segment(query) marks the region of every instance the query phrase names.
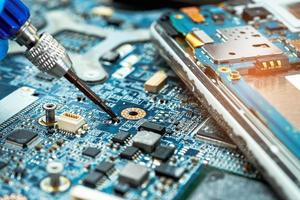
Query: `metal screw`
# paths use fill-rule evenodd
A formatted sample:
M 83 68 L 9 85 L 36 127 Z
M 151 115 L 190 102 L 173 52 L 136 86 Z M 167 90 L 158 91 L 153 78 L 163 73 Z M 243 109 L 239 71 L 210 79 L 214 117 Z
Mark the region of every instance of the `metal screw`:
M 45 123 L 50 124 L 52 124 L 56 122 L 55 119 L 55 110 L 57 106 L 53 103 L 46 103 L 43 106 L 44 111 L 45 109 Z
M 60 178 L 61 174 L 63 171 L 64 167 L 62 163 L 55 161 L 53 161 L 48 163 L 46 169 L 48 173 L 50 180 L 50 184 L 52 187 L 56 187 L 60 186 Z

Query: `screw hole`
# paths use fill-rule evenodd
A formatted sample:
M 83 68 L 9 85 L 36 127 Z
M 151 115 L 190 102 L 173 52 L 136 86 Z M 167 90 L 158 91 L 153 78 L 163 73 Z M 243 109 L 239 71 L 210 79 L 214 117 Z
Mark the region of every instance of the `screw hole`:
M 130 111 L 128 114 L 132 116 L 137 116 L 138 114 L 138 112 L 134 111 Z

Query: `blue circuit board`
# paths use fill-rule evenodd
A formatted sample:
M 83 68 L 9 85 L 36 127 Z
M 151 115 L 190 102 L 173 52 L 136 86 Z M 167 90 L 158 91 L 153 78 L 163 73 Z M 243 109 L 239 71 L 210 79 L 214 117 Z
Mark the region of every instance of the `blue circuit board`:
M 280 140 L 285 144 L 298 159 L 300 155 L 300 139 L 299 128 L 296 121 L 291 122 L 287 116 L 287 114 L 284 116 L 283 112 L 273 105 L 264 95 L 246 81 L 243 76 L 243 71 L 241 77 L 236 80 L 230 78 L 230 72 L 222 72 L 223 67 L 228 67 L 231 71 L 256 70 L 259 62 L 257 59 L 247 60 L 247 54 L 238 61 L 227 60 L 222 63 L 213 59 L 212 52 L 208 52 L 205 46 L 194 48 L 194 56 L 206 66 L 210 66 L 218 75 L 223 83 L 246 105 L 248 109 L 255 111 L 259 117 L 275 135 Z M 184 36 L 186 36 L 191 33 L 196 29 L 202 30 L 211 37 L 215 44 L 223 44 L 227 39 L 220 30 L 228 30 L 235 34 L 233 28 L 240 28 L 249 25 L 255 27 L 257 31 L 270 40 L 274 45 L 280 49 L 290 65 L 296 65 L 287 70 L 296 70 L 300 60 L 296 52 L 290 49 L 288 43 L 289 41 L 299 39 L 299 34 L 292 32 L 285 28 L 277 21 L 273 19 L 260 19 L 254 20 L 249 23 L 244 19 L 231 14 L 224 9 L 214 6 L 203 6 L 201 9 L 201 14 L 206 17 L 204 23 L 196 23 L 186 14 L 182 12 L 176 12 L 171 15 L 170 19 L 174 28 Z M 237 38 L 234 40 L 239 40 L 245 32 L 236 29 Z M 213 19 L 213 15 L 222 15 L 223 19 L 221 22 Z M 268 59 L 271 63 L 273 58 L 278 59 L 271 54 Z M 257 80 L 264 79 L 264 75 L 256 76 Z M 228 52 L 234 56 L 236 52 Z M 229 38 L 235 36 L 229 34 Z M 271 71 L 264 74 L 272 74 Z M 241 41 L 239 45 L 244 46 Z M 296 88 L 294 92 L 298 93 Z M 225 52 L 223 57 L 226 57 Z M 286 110 L 291 109 L 286 107 Z M 242 47 L 239 48 L 243 51 Z M 245 73 L 245 76 L 249 74 Z
M 263 181 L 259 173 L 245 158 L 214 120 L 208 112 L 193 96 L 158 54 L 153 44 L 149 41 L 135 42 L 130 41 L 114 49 L 109 53 L 114 53 L 121 49 L 128 49 L 112 62 L 98 60 L 108 75 L 106 81 L 89 83 L 92 90 L 104 99 L 120 117 L 120 123 L 113 123 L 104 112 L 97 107 L 69 83 L 62 79 L 58 80 L 41 73 L 29 63 L 20 51 L 12 49 L 11 53 L 0 64 L 0 102 L 19 88 L 27 87 L 34 101 L 4 122 L 0 124 L 0 196 L 19 194 L 31 200 L 46 199 L 70 199 L 72 189 L 77 185 L 87 185 L 85 181 L 88 176 L 93 173 L 101 161 L 109 161 L 114 165 L 109 174 L 105 174 L 92 188 L 117 198 L 131 199 L 197 199 L 200 193 L 203 199 L 275 199 L 273 193 Z M 122 152 L 133 145 L 132 139 L 138 132 L 139 127 L 146 122 L 150 122 L 165 128 L 166 132 L 160 139 L 160 144 L 174 148 L 173 154 L 165 163 L 154 158 L 152 153 L 145 152 L 140 149 L 131 160 L 121 156 Z M 82 116 L 89 128 L 81 135 L 69 133 L 58 128 L 44 126 L 40 121 L 45 113 L 42 107 L 46 103 L 52 103 L 57 105 L 56 116 L 61 115 L 64 111 Z M 84 54 L 91 50 L 104 39 L 96 35 L 78 32 L 74 29 L 57 32 L 53 34 L 72 54 Z M 82 17 L 82 12 L 91 13 L 91 9 L 102 4 L 98 1 L 75 1 L 41 1 L 45 3 L 28 1 L 31 8 L 42 13 L 53 12 L 62 10 Z M 115 16 L 126 22 L 117 29 L 140 28 L 146 28 L 161 14 L 162 10 L 149 12 L 135 11 L 121 11 L 115 10 Z M 64 169 L 61 175 L 67 178 L 70 184 L 68 188 L 61 192 L 47 192 L 42 183 L 49 175 L 46 169 L 50 161 L 58 161 L 63 164 Z M 135 163 L 148 171 L 148 175 L 141 185 L 133 187 L 121 182 L 119 178 L 121 172 L 130 163 Z M 35 142 L 23 148 L 8 141 L 9 136 L 16 130 L 24 130 L 37 134 Z M 145 82 L 161 69 L 168 75 L 167 81 L 158 93 L 150 93 L 145 90 Z M 128 108 L 139 108 L 147 114 L 139 120 L 129 120 L 120 114 Z M 113 32 L 108 22 L 99 18 L 88 17 L 80 19 L 81 23 L 103 27 Z M 162 164 L 166 164 L 174 168 L 176 172 L 181 171 L 177 178 L 159 174 L 154 170 Z M 129 133 L 129 137 L 124 144 L 115 143 L 112 138 L 122 131 Z M 90 147 L 100 151 L 96 156 L 90 157 L 84 154 L 85 150 Z M 38 18 L 34 21 L 42 27 L 47 27 L 47 22 Z M 125 187 L 125 192 L 121 194 L 116 188 Z M 222 193 L 224 187 L 228 187 L 227 193 Z M 81 59 L 89 60 L 88 56 Z M 17 99 L 16 104 L 23 100 Z M 170 168 L 167 172 L 172 173 Z
M 127 9 L 122 6 L 114 7 L 114 4 L 105 2 L 104 0 L 95 0 L 83 1 L 79 0 L 53 1 L 45 1 L 25 0 L 31 8 L 31 11 L 35 13 L 33 16 L 33 23 L 39 27 L 43 27 L 45 20 L 41 13 L 55 10 L 64 8 L 68 9 L 82 21 L 96 26 L 103 27 L 111 29 L 128 29 L 149 28 L 153 21 L 159 18 L 161 14 L 168 9 L 154 9 L 146 10 Z

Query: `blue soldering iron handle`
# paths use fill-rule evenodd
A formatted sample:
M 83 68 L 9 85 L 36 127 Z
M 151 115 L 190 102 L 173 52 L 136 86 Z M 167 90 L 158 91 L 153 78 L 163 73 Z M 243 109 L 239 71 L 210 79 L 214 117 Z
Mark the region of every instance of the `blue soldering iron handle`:
M 4 57 L 5 58 L 6 55 L 8 50 L 8 41 L 6 40 L 0 40 L 0 59 L 1 61 Z
M 28 7 L 19 0 L 0 0 L 0 60 L 4 58 L 7 52 L 8 48 L 8 44 L 7 40 L 16 36 L 16 35 L 20 29 L 30 17 L 30 13 Z
M 6 55 L 8 48 L 8 44 L 7 40 L 0 40 L 0 60 L 2 60 Z M 5 0 L 0 0 L 0 13 L 1 13 L 4 6 Z
M 26 47 L 25 56 L 32 64 L 38 67 L 38 69 L 55 77 L 60 78 L 64 76 L 72 67 L 72 62 L 65 49 L 58 41 L 49 34 L 45 33 L 39 34 L 37 30 L 34 26 L 29 20 L 30 14 L 28 7 L 20 0 L 0 0 L 2 7 L 0 14 L 0 40 L 6 40 L 11 39 L 15 41 L 20 45 Z M 2 42 L 4 44 L 1 49 L 3 56 L 6 52 L 6 45 Z

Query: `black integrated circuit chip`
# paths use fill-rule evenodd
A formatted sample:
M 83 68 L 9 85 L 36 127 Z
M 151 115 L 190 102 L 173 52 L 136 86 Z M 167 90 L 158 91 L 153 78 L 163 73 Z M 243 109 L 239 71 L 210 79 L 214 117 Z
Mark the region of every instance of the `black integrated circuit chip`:
M 195 156 L 200 152 L 198 150 L 190 148 L 190 149 L 187 150 L 185 154 L 185 155 L 190 156 Z
M 184 168 L 181 168 L 164 163 L 159 166 L 155 168 L 155 171 L 156 175 L 160 176 L 164 176 L 176 180 L 180 179 L 184 173 Z
M 164 29 L 168 32 L 166 33 L 172 37 L 176 37 L 180 35 L 180 34 L 172 25 L 170 21 L 170 13 L 167 13 L 162 16 L 161 17 L 159 20 L 160 25 L 164 27 Z
M 94 171 L 90 173 L 83 181 L 83 185 L 84 185 L 88 187 L 95 188 L 97 184 L 104 176 L 105 175 L 99 172 Z
M 264 19 L 268 17 L 271 13 L 264 8 L 262 7 L 254 7 L 252 8 L 246 8 L 243 10 L 242 17 L 245 21 L 251 21 L 255 19 L 255 18 Z
M 151 131 L 159 134 L 162 135 L 166 133 L 166 128 L 164 126 L 158 125 L 158 124 L 147 121 L 143 123 L 143 124 L 139 126 L 138 130 L 142 130 Z
M 6 139 L 6 141 L 7 143 L 15 145 L 22 148 L 28 147 L 31 144 L 38 138 L 38 134 L 33 132 L 33 131 L 22 129 L 17 129 L 10 133 Z
M 115 27 L 119 27 L 125 22 L 121 19 L 107 17 L 105 19 L 108 25 L 117 26 Z
M 118 184 L 114 186 L 114 192 L 118 194 L 123 196 L 124 195 L 128 192 L 130 188 L 129 185 L 120 183 L 118 183 Z
M 114 168 L 114 163 L 107 161 L 103 161 L 98 165 L 97 165 L 95 170 L 102 173 L 106 174 L 111 170 Z
M 173 154 L 175 150 L 175 147 L 167 146 L 163 145 L 159 145 L 152 154 L 153 158 L 154 158 L 164 161 L 168 160 Z
M 112 137 L 112 141 L 115 142 L 122 144 L 124 144 L 127 138 L 129 138 L 130 134 L 129 132 L 121 131 Z
M 123 158 L 131 160 L 135 158 L 133 157 L 138 153 L 139 149 L 135 147 L 131 146 L 127 147 L 122 153 L 121 151 L 120 157 Z
M 93 147 L 89 147 L 85 149 L 82 153 L 84 156 L 89 156 L 87 157 L 95 158 L 101 151 L 98 149 Z

